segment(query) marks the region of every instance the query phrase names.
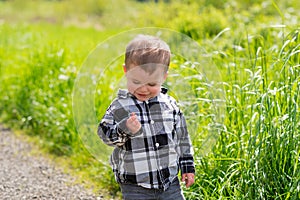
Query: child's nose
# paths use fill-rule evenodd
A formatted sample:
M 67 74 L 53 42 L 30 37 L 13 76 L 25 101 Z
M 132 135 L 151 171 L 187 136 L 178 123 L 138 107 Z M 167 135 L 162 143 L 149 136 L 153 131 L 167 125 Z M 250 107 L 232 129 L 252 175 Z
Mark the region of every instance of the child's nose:
M 143 84 L 145 85 L 143 85 L 138 89 L 141 91 L 147 91 L 147 85 Z

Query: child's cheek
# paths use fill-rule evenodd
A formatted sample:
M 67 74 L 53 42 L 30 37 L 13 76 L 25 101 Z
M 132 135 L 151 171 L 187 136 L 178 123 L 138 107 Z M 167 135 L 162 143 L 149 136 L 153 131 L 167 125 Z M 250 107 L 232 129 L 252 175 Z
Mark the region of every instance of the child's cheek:
M 139 87 L 139 85 L 131 83 L 128 83 L 127 85 L 128 91 L 132 93 L 138 89 Z
M 159 87 L 156 87 L 152 88 L 152 89 L 151 93 L 157 95 L 160 93 L 161 89 L 160 85 Z

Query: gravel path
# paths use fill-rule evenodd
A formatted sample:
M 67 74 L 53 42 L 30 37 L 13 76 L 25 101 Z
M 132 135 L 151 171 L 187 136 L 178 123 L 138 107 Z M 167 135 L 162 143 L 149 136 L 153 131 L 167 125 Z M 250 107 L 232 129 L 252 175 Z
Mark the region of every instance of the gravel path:
M 96 196 L 79 184 L 71 184 L 75 182 L 75 178 L 63 173 L 47 160 L 44 158 L 30 155 L 31 149 L 32 149 L 31 145 L 21 140 L 8 129 L 5 129 L 0 123 L 0 200 L 15 200 L 42 199 L 49 200 L 53 199 L 68 200 L 76 199 L 89 200 L 103 200 L 103 198 Z

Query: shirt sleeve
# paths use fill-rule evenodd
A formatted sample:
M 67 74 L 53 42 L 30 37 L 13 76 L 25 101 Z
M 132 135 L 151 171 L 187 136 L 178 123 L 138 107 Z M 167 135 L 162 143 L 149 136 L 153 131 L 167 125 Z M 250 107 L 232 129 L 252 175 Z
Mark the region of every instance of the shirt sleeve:
M 99 137 L 107 144 L 111 146 L 122 146 L 129 138 L 133 136 L 133 134 L 128 130 L 126 126 L 126 122 L 128 118 L 128 112 L 127 112 L 121 107 L 116 106 L 116 102 L 115 102 L 110 105 L 102 119 L 98 127 L 98 131 L 97 132 Z M 142 129 L 141 129 L 134 135 L 138 135 L 141 134 Z
M 191 142 L 187 129 L 185 118 L 183 114 L 179 110 L 178 114 L 176 126 L 177 137 L 178 141 L 177 151 L 179 155 L 179 163 L 181 171 L 182 174 L 187 173 L 195 173 L 195 169 L 193 155 L 193 151 Z

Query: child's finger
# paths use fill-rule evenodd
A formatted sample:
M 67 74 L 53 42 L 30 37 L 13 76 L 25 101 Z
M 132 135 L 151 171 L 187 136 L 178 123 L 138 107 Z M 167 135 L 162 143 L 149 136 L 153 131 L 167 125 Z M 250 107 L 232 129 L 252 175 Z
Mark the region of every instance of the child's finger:
M 185 182 L 187 176 L 185 175 L 187 174 L 182 174 L 182 176 L 181 181 L 184 182 Z
M 135 113 L 131 113 L 131 115 L 128 119 L 127 122 L 134 125 L 139 125 L 140 123 Z
M 136 118 L 136 116 L 134 112 L 132 114 L 131 112 L 128 119 L 132 120 Z
M 134 113 L 132 113 L 130 117 L 132 120 L 133 121 L 139 121 L 137 115 Z

